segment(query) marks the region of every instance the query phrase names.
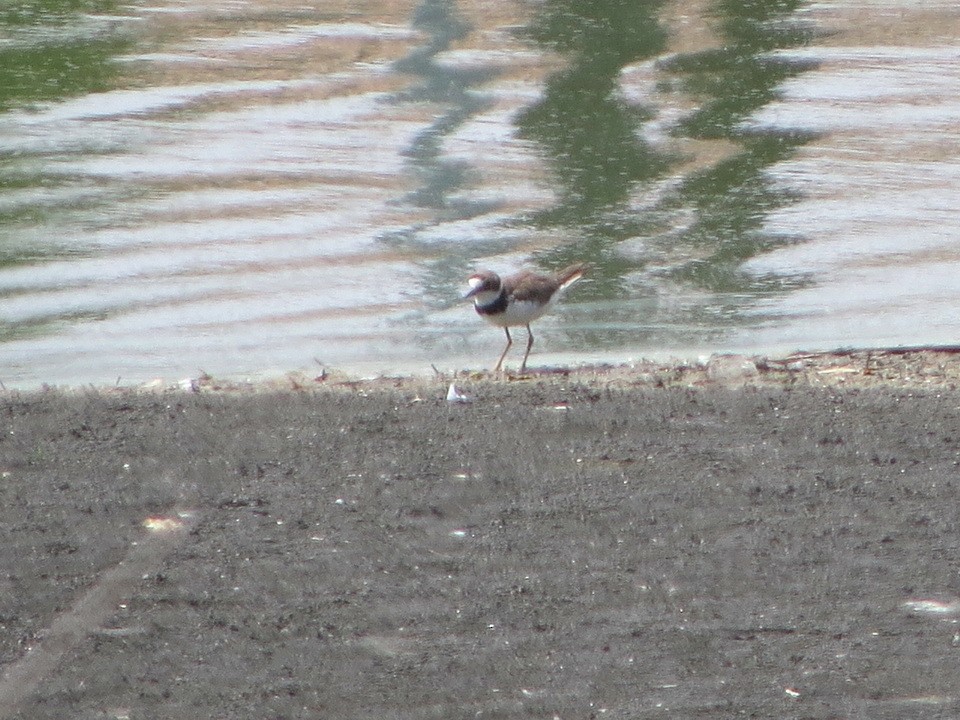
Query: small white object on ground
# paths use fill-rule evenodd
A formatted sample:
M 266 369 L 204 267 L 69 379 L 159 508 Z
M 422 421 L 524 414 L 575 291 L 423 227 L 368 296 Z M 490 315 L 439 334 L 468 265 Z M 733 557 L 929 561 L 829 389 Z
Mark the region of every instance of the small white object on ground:
M 458 391 L 454 383 L 451 383 L 447 392 L 446 401 L 451 404 L 464 403 L 472 402 L 472 398 L 462 394 Z

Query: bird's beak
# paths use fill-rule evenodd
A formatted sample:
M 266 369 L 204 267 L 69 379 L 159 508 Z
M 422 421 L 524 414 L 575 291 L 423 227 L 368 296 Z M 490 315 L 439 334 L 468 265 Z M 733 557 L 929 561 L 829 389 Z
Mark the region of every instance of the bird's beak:
M 470 299 L 477 293 L 478 289 L 477 287 L 473 287 L 464 294 L 461 299 L 466 300 Z

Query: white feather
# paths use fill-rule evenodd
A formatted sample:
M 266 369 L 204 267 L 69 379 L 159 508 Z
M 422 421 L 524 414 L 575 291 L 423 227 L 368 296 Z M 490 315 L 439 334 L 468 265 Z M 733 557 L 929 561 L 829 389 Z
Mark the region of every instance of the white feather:
M 542 316 L 550 307 L 553 303 L 542 304 L 531 301 L 521 301 L 513 300 L 507 307 L 504 312 L 493 315 L 483 315 L 484 319 L 492 324 L 500 327 L 519 326 L 525 325 Z

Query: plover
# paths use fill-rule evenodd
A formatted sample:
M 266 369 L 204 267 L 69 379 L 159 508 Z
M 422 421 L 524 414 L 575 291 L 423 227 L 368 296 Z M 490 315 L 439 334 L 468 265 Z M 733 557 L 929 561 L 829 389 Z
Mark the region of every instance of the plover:
M 583 276 L 585 269 L 585 264 L 574 264 L 555 275 L 548 275 L 524 271 L 502 278 L 490 271 L 479 272 L 467 278 L 470 289 L 463 298 L 473 300 L 477 313 L 492 324 L 505 329 L 507 344 L 493 371 L 499 373 L 504 359 L 512 344 L 509 327 L 525 325 L 528 332 L 528 341 L 520 372 L 524 371 L 534 340 L 529 324 L 544 314 L 556 301 L 564 290 Z

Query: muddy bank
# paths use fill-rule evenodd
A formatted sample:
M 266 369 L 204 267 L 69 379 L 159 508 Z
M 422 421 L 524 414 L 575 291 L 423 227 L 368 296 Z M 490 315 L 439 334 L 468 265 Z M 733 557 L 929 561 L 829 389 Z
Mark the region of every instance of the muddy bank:
M 60 391 L 1 398 L 0 567 L 0 718 L 163 718 L 786 717 L 938 717 L 960 711 L 955 686 L 958 602 L 957 502 L 960 402 L 954 353 L 916 353 L 724 359 L 703 365 L 583 369 L 506 380 L 468 374 L 455 379 L 472 403 L 446 403 L 447 378 L 358 382 L 329 374 L 253 391 L 203 378 L 198 392 Z

